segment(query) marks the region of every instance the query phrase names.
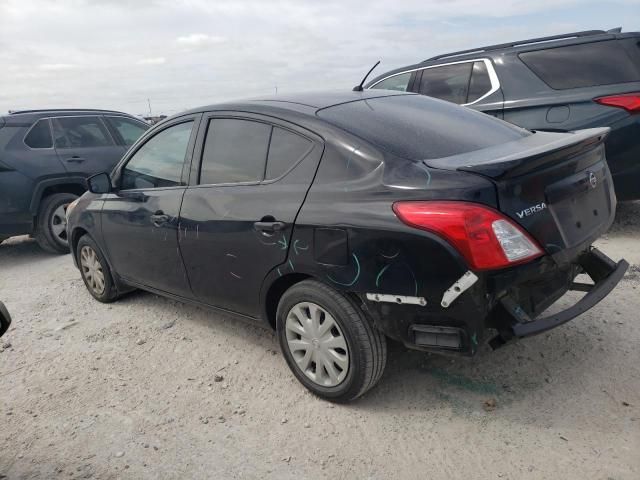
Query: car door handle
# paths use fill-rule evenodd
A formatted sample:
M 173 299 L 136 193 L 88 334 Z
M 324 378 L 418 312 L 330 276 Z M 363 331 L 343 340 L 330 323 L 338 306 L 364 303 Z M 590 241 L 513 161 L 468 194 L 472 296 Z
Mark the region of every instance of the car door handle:
M 284 222 L 276 221 L 270 221 L 268 222 L 261 221 L 253 223 L 255 229 L 264 233 L 274 233 L 281 230 L 285 228 L 286 224 Z
M 82 157 L 78 156 L 74 156 L 67 158 L 67 162 L 72 163 L 80 163 L 85 161 L 86 160 Z
M 151 221 L 155 227 L 160 227 L 169 221 L 169 216 L 161 212 L 156 212 L 156 213 L 150 216 Z

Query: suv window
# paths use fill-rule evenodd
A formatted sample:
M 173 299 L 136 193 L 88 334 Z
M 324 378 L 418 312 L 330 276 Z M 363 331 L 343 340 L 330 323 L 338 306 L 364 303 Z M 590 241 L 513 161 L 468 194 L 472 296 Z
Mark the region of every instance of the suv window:
M 423 69 L 418 93 L 459 104 L 466 103 L 471 73 L 472 66 L 471 62 Z
M 111 146 L 112 142 L 105 126 L 102 122 L 99 117 L 84 116 L 82 117 L 60 117 L 52 119 L 53 125 L 53 133 L 55 141 L 55 146 L 57 149 L 70 148 L 79 148 Z
M 275 179 L 281 176 L 297 163 L 302 157 L 308 153 L 312 145 L 311 141 L 299 135 L 277 127 L 273 127 L 267 162 L 266 179 Z
M 630 82 L 637 82 L 640 78 L 640 69 L 635 66 L 623 47 L 617 41 L 613 40 L 574 45 L 522 53 L 518 56 L 532 71 L 553 89 L 565 89 Z
M 137 121 L 136 121 L 122 117 L 106 117 L 109 122 L 119 134 L 126 145 L 129 146 L 133 144 L 149 127 L 149 126 Z
M 470 103 L 477 100 L 489 92 L 492 87 L 491 80 L 488 73 L 486 65 L 484 61 L 478 61 L 473 63 L 471 78 L 469 85 L 469 89 L 467 99 L 465 103 Z
M 263 179 L 272 126 L 260 122 L 238 119 L 212 119 L 209 123 L 203 152 L 200 179 L 200 184 L 213 184 L 261 181 Z
M 152 137 L 142 145 L 130 159 L 122 172 L 121 189 L 153 188 L 179 186 L 183 184 L 181 180 L 183 166 L 185 159 L 193 125 L 193 120 L 169 127 Z
M 370 88 L 377 89 L 382 89 L 400 91 L 406 92 L 407 91 L 412 72 L 408 72 L 395 75 L 383 80 Z
M 24 143 L 32 149 L 44 149 L 52 148 L 53 145 L 50 127 L 48 119 L 41 119 L 32 127 L 24 139 Z

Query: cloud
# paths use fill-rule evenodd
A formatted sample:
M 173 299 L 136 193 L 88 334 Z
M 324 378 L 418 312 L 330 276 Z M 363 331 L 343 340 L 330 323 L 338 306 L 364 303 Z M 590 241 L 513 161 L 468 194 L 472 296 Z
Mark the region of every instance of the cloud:
M 146 0 L 142 2 L 107 0 L 0 0 L 0 65 L 4 74 L 0 94 L 0 113 L 8 109 L 74 106 L 116 109 L 136 114 L 147 110 L 147 98 L 151 99 L 154 112 L 174 113 L 191 107 L 252 96 L 287 92 L 333 88 L 352 88 L 379 58 L 382 62 L 373 75 L 445 52 L 563 32 L 618 26 L 621 17 L 629 27 L 640 24 L 637 0 L 616 0 L 615 6 L 594 0 L 545 0 L 531 1 L 463 0 L 370 0 L 365 7 L 358 0 L 213 0 Z
M 141 59 L 136 63 L 139 65 L 161 65 L 166 63 L 166 58 L 164 57 L 154 57 L 152 58 L 145 58 Z
M 217 36 L 210 36 L 206 34 L 196 33 L 185 36 L 181 36 L 176 39 L 176 43 L 180 46 L 189 49 L 195 49 L 205 47 L 210 45 L 223 43 L 227 40 L 225 38 Z

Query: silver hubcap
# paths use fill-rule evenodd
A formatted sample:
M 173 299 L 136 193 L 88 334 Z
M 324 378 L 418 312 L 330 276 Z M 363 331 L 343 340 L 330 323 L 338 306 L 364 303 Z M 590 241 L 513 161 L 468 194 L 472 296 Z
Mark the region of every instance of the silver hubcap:
M 80 261 L 83 275 L 87 284 L 95 294 L 100 295 L 104 292 L 105 286 L 104 272 L 95 252 L 90 246 L 83 246 L 81 250 Z
M 68 245 L 66 228 L 67 224 L 66 217 L 66 212 L 68 204 L 65 204 L 60 206 L 54 211 L 50 220 L 50 227 L 53 234 L 57 241 L 61 242 L 63 244 Z
M 331 314 L 318 305 L 310 302 L 302 302 L 295 305 L 288 313 L 285 326 L 287 343 L 289 350 L 297 365 L 304 375 L 317 384 L 326 387 L 333 387 L 339 385 L 346 377 L 349 367 L 349 354 L 346 341 L 339 326 Z

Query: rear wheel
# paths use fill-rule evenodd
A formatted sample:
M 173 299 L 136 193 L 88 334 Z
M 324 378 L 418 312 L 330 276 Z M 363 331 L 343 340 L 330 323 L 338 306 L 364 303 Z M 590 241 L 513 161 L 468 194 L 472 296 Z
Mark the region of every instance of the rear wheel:
M 292 286 L 281 298 L 277 312 L 277 333 L 283 354 L 290 368 L 298 380 L 313 393 L 325 399 L 337 402 L 347 402 L 361 396 L 378 382 L 384 370 L 387 355 L 386 339 L 353 301 L 339 292 L 319 282 L 308 280 Z
M 52 253 L 69 253 L 69 246 L 66 229 L 66 210 L 68 205 L 78 197 L 76 195 L 68 193 L 59 193 L 50 195 L 43 200 L 38 214 L 35 238 L 41 248 Z
M 103 303 L 110 303 L 118 298 L 118 292 L 116 288 L 107 263 L 102 253 L 91 237 L 84 235 L 78 242 L 76 252 L 77 263 L 80 269 L 81 275 L 86 287 L 94 298 Z

